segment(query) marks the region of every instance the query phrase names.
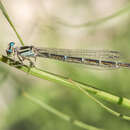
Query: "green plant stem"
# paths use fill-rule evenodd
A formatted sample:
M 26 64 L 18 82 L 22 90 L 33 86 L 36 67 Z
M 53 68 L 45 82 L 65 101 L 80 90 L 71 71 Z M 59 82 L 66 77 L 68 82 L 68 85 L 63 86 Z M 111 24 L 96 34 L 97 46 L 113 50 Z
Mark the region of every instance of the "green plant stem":
M 39 105 L 46 110 L 54 114 L 62 119 L 71 123 L 82 128 L 89 130 L 101 130 L 101 129 L 88 125 L 87 124 L 82 122 L 78 120 L 76 120 L 65 114 L 59 111 L 45 103 L 46 102 L 40 101 L 40 100 L 35 98 L 24 92 L 23 95 L 30 100 L 38 105 Z
M 123 119 L 128 120 L 130 121 L 130 117 L 117 112 L 108 107 L 98 100 L 93 96 L 91 95 L 86 91 L 82 88 L 78 86 L 77 86 L 81 92 L 82 92 L 90 98 L 95 102 L 101 106 L 103 108 L 113 115 L 119 117 Z
M 99 25 L 113 19 L 122 15 L 129 12 L 130 10 L 130 4 L 128 4 L 128 5 L 123 8 L 122 8 L 116 12 L 109 16 L 104 17 L 93 21 L 91 21 L 81 24 L 73 25 L 75 24 L 70 24 L 66 22 L 60 18 L 56 17 L 56 22 L 62 25 L 64 25 L 70 27 L 78 28 L 85 27 L 92 27 L 98 25 Z
M 84 89 L 95 96 L 111 103 L 117 104 L 126 108 L 130 109 L 130 100 L 126 98 L 122 97 L 119 97 L 114 95 L 95 88 L 90 85 L 85 85 L 81 83 L 74 81 L 70 80 L 66 78 L 64 78 L 60 76 L 50 73 L 46 71 L 41 70 L 37 68 L 31 68 L 29 72 L 29 70 L 28 66 L 24 65 L 21 65 L 20 67 L 17 65 L 21 63 L 17 62 L 17 64 L 15 61 L 10 58 L 6 57 L 7 56 L 0 55 L 0 61 L 5 63 L 16 68 L 20 70 L 28 73 L 29 74 L 39 78 L 42 79 L 48 80 L 62 85 L 62 86 L 65 85 L 63 86 L 74 88 L 79 90 L 80 89 L 76 87 L 78 86 Z
M 1 1 L 1 0 L 0 1 L 0 8 L 3 14 L 12 28 L 14 31 L 22 46 L 23 45 L 24 47 L 24 43 L 22 39 L 16 30 L 15 27 L 10 19 L 10 18 L 5 8 L 4 7 L 4 6 Z

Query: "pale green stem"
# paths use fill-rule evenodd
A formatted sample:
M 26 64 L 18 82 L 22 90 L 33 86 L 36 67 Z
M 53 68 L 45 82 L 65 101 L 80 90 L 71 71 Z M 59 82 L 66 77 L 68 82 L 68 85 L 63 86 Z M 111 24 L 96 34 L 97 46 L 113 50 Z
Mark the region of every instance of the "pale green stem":
M 30 100 L 38 105 L 39 105 L 43 108 L 49 112 L 53 113 L 54 114 L 62 119 L 71 123 L 75 125 L 84 129 L 91 130 L 101 130 L 101 129 L 91 126 L 78 120 L 76 120 L 72 118 L 66 114 L 63 113 L 50 106 L 44 102 L 39 100 L 40 99 L 37 99 L 33 97 L 26 93 L 24 93 L 24 96 Z
M 0 8 L 3 14 L 12 28 L 14 31 L 22 46 L 23 45 L 24 47 L 24 43 L 22 39 L 16 30 L 15 27 L 10 19 L 10 18 L 6 10 L 1 1 L 1 0 L 0 1 Z
M 29 73 L 29 74 L 39 78 L 42 79 L 48 80 L 59 84 L 63 86 L 64 84 L 64 86 L 74 88 L 79 90 L 80 89 L 76 87 L 78 86 L 86 90 L 90 93 L 94 95 L 99 98 L 104 99 L 102 100 L 107 101 L 111 103 L 117 104 L 126 108 L 130 109 L 130 100 L 124 97 L 119 97 L 104 91 L 100 90 L 97 89 L 92 86 L 87 84 L 85 85 L 81 83 L 75 81 L 71 82 L 73 80 L 70 80 L 66 78 L 50 73 L 46 71 L 41 70 L 37 68 L 32 68 L 29 70 L 28 66 L 22 65 L 19 67 L 18 66 L 19 62 L 13 62 L 15 61 L 5 56 L 0 55 L 0 61 L 5 63 L 18 69 L 25 72 Z

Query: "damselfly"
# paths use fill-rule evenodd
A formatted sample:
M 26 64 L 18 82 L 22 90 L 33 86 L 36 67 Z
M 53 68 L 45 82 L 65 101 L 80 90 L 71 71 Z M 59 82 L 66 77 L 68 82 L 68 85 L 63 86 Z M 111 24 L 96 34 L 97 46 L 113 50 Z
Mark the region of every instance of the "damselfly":
M 14 42 L 10 42 L 8 47 L 6 51 L 7 55 L 9 56 L 13 55 L 15 58 L 16 54 L 18 58 L 22 64 L 25 59 L 30 61 L 30 64 L 33 65 L 33 63 L 30 58 L 34 57 L 36 61 L 36 57 L 40 57 L 53 59 L 62 61 L 74 63 L 78 63 L 93 66 L 103 67 L 112 68 L 117 68 L 124 67 L 128 68 L 130 67 L 130 63 L 126 63 L 119 61 L 121 58 L 121 56 L 119 52 L 117 51 L 99 50 L 88 50 L 82 49 L 84 50 L 76 49 L 78 50 L 72 49 L 66 49 L 48 48 L 40 48 L 33 46 L 29 46 L 15 47 L 15 43 Z

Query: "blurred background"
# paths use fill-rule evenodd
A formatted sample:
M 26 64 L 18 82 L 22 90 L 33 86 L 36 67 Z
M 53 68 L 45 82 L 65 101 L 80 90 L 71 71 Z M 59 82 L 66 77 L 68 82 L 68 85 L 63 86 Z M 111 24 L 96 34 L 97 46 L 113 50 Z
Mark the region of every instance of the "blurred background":
M 98 25 L 84 26 L 80 27 L 77 26 L 73 27 L 61 23 L 66 23 L 72 25 L 78 25 L 96 20 L 113 14 L 130 3 L 128 0 L 97 0 L 99 1 L 91 0 L 46 0 L 24 0 L 20 1 L 16 0 L 2 0 L 3 3 L 11 19 L 26 45 L 33 45 L 43 47 L 59 48 L 80 49 L 119 50 L 128 57 L 130 48 L 130 14 L 129 12 Z M 39 106 L 33 103 L 21 95 L 21 90 L 23 89 L 35 97 L 45 101 L 46 103 L 76 119 L 97 127 L 110 130 L 130 130 L 130 122 L 115 117 L 106 111 L 86 96 L 85 95 L 74 90 L 48 81 L 39 79 L 19 71 L 0 62 L 0 129 L 3 130 L 75 130 L 82 130 L 82 129 L 62 120 L 56 116 L 48 112 Z M 93 85 L 97 88 L 121 97 L 126 97 L 130 99 L 130 70 L 128 69 L 104 70 L 91 68 L 83 65 L 72 64 L 48 59 L 37 59 L 36 65 L 44 70 L 57 74 L 85 83 Z M 14 32 L 0 10 L 0 52 L 4 54 L 9 42 L 12 41 L 16 42 L 17 46 L 21 46 Z M 117 111 L 130 116 L 130 110 L 118 106 L 104 102 L 103 103 Z

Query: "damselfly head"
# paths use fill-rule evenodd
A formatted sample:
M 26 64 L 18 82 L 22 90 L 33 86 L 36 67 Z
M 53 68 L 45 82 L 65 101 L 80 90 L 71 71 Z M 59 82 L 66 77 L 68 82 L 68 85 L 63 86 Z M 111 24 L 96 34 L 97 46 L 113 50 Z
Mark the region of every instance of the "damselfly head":
M 8 45 L 8 48 L 6 50 L 7 55 L 10 56 L 11 56 L 15 49 L 15 47 L 14 49 L 15 43 L 14 42 L 10 42 Z
M 9 45 L 9 47 L 12 47 L 16 44 L 14 42 L 10 42 Z

